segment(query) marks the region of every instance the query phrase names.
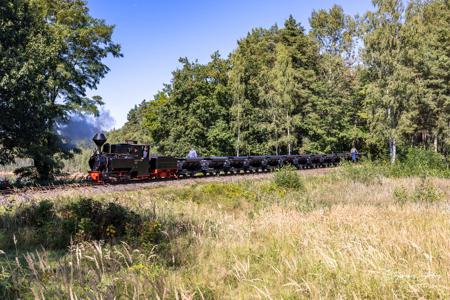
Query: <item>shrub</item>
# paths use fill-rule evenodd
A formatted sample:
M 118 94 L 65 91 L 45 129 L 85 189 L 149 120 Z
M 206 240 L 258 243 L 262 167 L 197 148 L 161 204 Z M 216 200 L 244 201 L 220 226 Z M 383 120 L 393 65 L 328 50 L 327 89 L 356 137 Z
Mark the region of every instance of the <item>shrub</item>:
M 405 187 L 403 186 L 395 188 L 394 193 L 394 199 L 395 203 L 402 205 L 409 201 L 409 195 Z
M 275 185 L 281 188 L 297 190 L 304 190 L 304 184 L 302 180 L 294 168 L 288 166 L 282 168 L 275 173 L 274 177 L 274 181 Z
M 160 243 L 163 237 L 162 228 L 162 224 L 155 220 L 151 220 L 153 221 L 147 221 L 143 223 L 140 229 L 139 236 L 139 242 L 142 244 L 155 244 Z
M 17 210 L 16 216 L 13 224 L 17 226 L 28 226 L 37 227 L 42 226 L 50 220 L 54 219 L 55 215 L 54 203 L 45 200 L 38 203 L 32 203 L 31 205 L 19 207 Z
M 92 150 L 88 148 L 81 148 L 80 152 L 74 154 L 73 158 L 69 159 L 65 159 L 61 161 L 63 167 L 62 171 L 67 173 L 82 172 L 86 172 L 89 170 L 88 161 L 92 154 Z
M 363 161 L 357 164 L 351 163 L 343 163 L 343 175 L 353 181 L 366 184 L 381 183 L 381 177 L 401 177 L 418 176 L 425 177 L 429 176 L 442 177 L 446 178 L 450 177 L 450 169 L 448 163 L 441 154 L 427 150 L 415 148 L 410 148 L 400 155 L 396 163 L 392 164 L 388 161 Z
M 78 201 L 67 205 L 55 207 L 53 203 L 48 201 L 42 201 L 38 204 L 34 204 L 17 208 L 13 214 L 6 213 L 1 216 L 2 225 L 0 228 L 3 232 L 9 241 L 13 240 L 13 235 L 15 235 L 22 246 L 29 247 L 41 245 L 51 248 L 56 248 L 58 249 L 66 247 L 70 242 L 72 238 L 77 242 L 88 240 L 104 240 L 112 242 L 119 238 L 135 236 L 140 233 L 146 231 L 141 229 L 144 225 L 143 218 L 132 211 L 124 207 L 114 203 L 104 203 L 90 199 L 82 199 Z M 10 247 L 13 245 L 2 245 L 2 247 Z M 150 239 L 154 242 L 158 239 Z M 152 236 L 156 236 L 155 232 Z
M 426 178 L 422 178 L 421 182 L 416 188 L 413 195 L 413 200 L 417 202 L 432 203 L 434 203 L 443 200 L 443 193 L 436 187 L 427 179 Z
M 402 205 L 408 202 L 427 203 L 434 203 L 443 200 L 443 193 L 428 180 L 430 179 L 422 178 L 420 183 L 415 189 L 412 193 L 408 193 L 407 189 L 403 186 L 399 187 L 394 190 L 394 201 L 398 204 Z
M 343 169 L 342 174 L 345 178 L 350 180 L 354 182 L 358 182 L 362 183 L 366 185 L 375 184 L 381 184 L 381 178 L 383 174 L 383 168 L 379 165 L 373 162 L 365 161 L 357 164 L 351 163 L 343 163 Z
M 402 176 L 427 176 L 450 177 L 450 170 L 448 164 L 445 159 L 442 155 L 433 151 L 423 149 L 415 148 L 408 148 L 404 155 L 400 156 L 399 160 L 399 164 L 395 165 L 395 169 L 391 169 L 393 175 Z

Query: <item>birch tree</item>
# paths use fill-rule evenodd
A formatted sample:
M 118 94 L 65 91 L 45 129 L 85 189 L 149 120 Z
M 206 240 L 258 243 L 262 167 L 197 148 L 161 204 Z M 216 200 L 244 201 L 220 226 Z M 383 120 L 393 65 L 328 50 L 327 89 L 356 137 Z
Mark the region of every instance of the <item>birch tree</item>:
M 235 134 L 236 139 L 235 146 L 236 156 L 240 156 L 240 151 L 242 147 L 242 138 L 241 133 L 243 113 L 243 108 L 245 100 L 245 86 L 243 82 L 243 77 L 245 72 L 244 68 L 244 64 L 241 55 L 235 54 L 232 58 L 232 68 L 229 73 L 229 86 L 233 101 L 230 111 L 232 116 L 232 129 Z
M 278 144 L 283 145 L 287 147 L 287 154 L 290 155 L 292 151 L 292 148 L 296 141 L 295 137 L 292 133 L 293 129 L 292 118 L 292 114 L 295 107 L 295 103 L 293 97 L 295 89 L 294 70 L 292 66 L 292 61 L 287 49 L 283 44 L 279 43 L 276 47 L 276 61 L 270 77 L 273 83 L 273 87 L 271 107 L 273 118 L 273 127 L 275 131 L 275 135 L 278 154 Z
M 391 163 L 395 163 L 397 155 L 397 148 L 403 130 L 408 128 L 407 115 L 414 88 L 415 74 L 412 69 L 403 63 L 404 55 L 406 50 L 401 38 L 402 33 L 404 8 L 401 0 L 373 0 L 377 11 L 367 13 L 365 23 L 366 33 L 364 37 L 364 44 L 363 59 L 366 69 L 368 82 L 366 88 L 366 106 L 369 116 L 369 123 L 370 133 L 374 141 L 381 143 L 387 138 Z

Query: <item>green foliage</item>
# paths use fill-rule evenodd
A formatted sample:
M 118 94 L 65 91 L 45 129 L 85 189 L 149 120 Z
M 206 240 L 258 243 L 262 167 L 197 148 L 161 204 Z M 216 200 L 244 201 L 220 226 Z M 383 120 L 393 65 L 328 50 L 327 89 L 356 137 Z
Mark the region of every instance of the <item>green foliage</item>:
M 194 147 L 200 155 L 215 155 L 285 153 L 297 153 L 301 151 L 316 152 L 348 150 L 355 135 L 346 134 L 354 124 L 350 116 L 354 115 L 357 106 L 351 102 L 351 81 L 334 76 L 332 82 L 329 73 L 338 66 L 344 72 L 350 72 L 338 54 L 332 57 L 333 64 L 322 64 L 319 50 L 314 39 L 305 34 L 303 27 L 291 16 L 280 30 L 276 25 L 269 29 L 254 29 L 244 38 L 239 41 L 238 47 L 231 55 L 229 59 L 222 59 L 216 52 L 209 63 L 201 64 L 180 58 L 181 67 L 173 72 L 173 79 L 169 85 L 152 100 L 131 111 L 129 116 L 133 116 L 121 130 L 112 133 L 114 141 L 122 140 L 131 135 L 149 139 L 155 143 L 157 150 L 166 154 L 184 156 L 189 149 Z M 340 91 L 333 94 L 327 90 Z M 334 101 L 336 105 L 330 105 L 330 101 Z M 329 126 L 334 126 L 332 132 Z
M 344 163 L 342 174 L 345 177 L 357 182 L 361 182 L 366 184 L 381 183 L 381 177 L 425 177 L 430 176 L 446 178 L 450 178 L 450 172 L 448 163 L 443 155 L 427 150 L 414 148 L 410 148 L 400 156 L 398 161 L 394 164 L 382 160 L 374 161 L 365 160 L 357 164 L 349 163 Z
M 104 203 L 88 199 L 83 199 L 66 205 L 55 206 L 53 202 L 44 201 L 28 206 L 20 207 L 13 211 L 5 213 L 1 216 L 3 224 L 1 230 L 4 237 L 2 248 L 11 247 L 14 238 L 21 247 L 33 247 L 41 245 L 46 247 L 59 249 L 67 247 L 71 241 L 79 242 L 89 240 L 104 240 L 112 242 L 128 237 L 132 242 L 141 239 L 151 242 L 159 242 L 158 233 L 161 227 L 154 227 L 151 234 L 148 230 L 148 224 L 155 221 L 146 221 L 136 213 L 114 203 Z
M 238 183 L 209 183 L 196 186 L 195 185 L 188 189 L 184 190 L 179 196 L 181 199 L 191 201 L 200 204 L 208 203 L 214 205 L 220 204 L 222 206 L 227 209 L 235 209 L 240 207 L 243 202 L 252 201 L 256 201 L 256 194 L 252 191 L 248 189 L 243 185 Z
M 394 198 L 395 203 L 402 205 L 403 205 L 409 201 L 409 195 L 407 189 L 403 186 L 395 188 L 393 196 Z
M 147 244 L 153 245 L 161 242 L 163 238 L 162 226 L 161 223 L 155 220 L 151 220 L 153 221 L 147 221 L 142 224 L 138 233 L 138 240 L 140 244 L 142 244 L 149 245 Z
M 421 182 L 420 183 L 416 188 L 412 197 L 413 200 L 417 202 L 426 203 L 433 203 L 438 202 L 444 199 L 444 194 L 428 180 L 426 178 L 422 178 Z
M 444 194 L 441 190 L 431 183 L 429 179 L 425 178 L 422 178 L 419 185 L 417 185 L 412 193 L 409 193 L 406 187 L 402 186 L 395 189 L 393 194 L 395 202 L 402 205 L 411 202 L 430 204 L 436 203 L 444 200 Z
M 321 9 L 313 12 L 309 21 L 312 28 L 308 34 L 291 15 L 285 22 L 283 27 L 257 28 L 250 31 L 239 43 L 228 59 L 220 58 L 216 52 L 207 65 L 181 58 L 181 67 L 173 72 L 173 79 L 155 99 L 133 110 L 133 117 L 117 135 L 121 137 L 132 135 L 155 143 L 154 149 L 164 153 L 183 156 L 192 146 L 202 155 L 243 155 L 298 152 L 347 152 L 352 145 L 376 158 L 385 158 L 389 151 L 393 161 L 408 148 L 419 146 L 448 154 L 448 115 L 450 115 L 448 57 L 448 4 L 441 0 L 435 0 L 424 3 L 412 1 L 406 7 L 398 0 L 374 1 L 374 9 L 360 18 L 346 15 L 342 8 L 336 5 L 328 10 Z
M 303 190 L 305 189 L 304 184 L 300 175 L 296 172 L 295 168 L 289 167 L 283 167 L 274 174 L 274 181 L 275 185 L 281 188 L 304 191 Z
M 261 288 L 273 298 L 298 297 L 297 282 L 294 288 L 285 284 L 285 279 L 298 276 L 312 287 L 315 295 L 382 298 L 385 294 L 387 284 L 397 297 L 429 296 L 433 298 L 448 298 L 448 291 L 441 289 L 446 283 L 447 266 L 443 264 L 429 264 L 429 257 L 418 251 L 432 245 L 435 257 L 444 257 L 448 252 L 448 213 L 437 188 L 444 181 L 432 178 L 422 182 L 416 178 L 386 179 L 381 186 L 361 185 L 349 190 L 348 182 L 334 173 L 307 177 L 303 179 L 307 188 L 303 191 L 279 187 L 271 180 L 246 180 L 238 182 L 214 182 L 189 185 L 163 186 L 135 191 L 108 193 L 115 200 L 112 208 L 103 195 L 95 196 L 103 201 L 74 198 L 58 198 L 33 205 L 26 200 L 15 210 L 7 210 L 6 206 L 1 206 L 0 255 L 0 299 L 29 299 L 38 295 L 49 299 L 89 298 L 93 295 L 107 299 L 120 298 L 149 297 L 149 290 L 157 298 L 174 298 L 183 296 L 205 298 L 253 298 L 256 289 L 248 286 L 248 278 L 263 278 Z M 57 218 L 74 221 L 66 225 L 84 238 L 92 237 L 101 225 L 107 242 L 73 240 L 69 247 L 42 248 L 44 236 L 61 236 L 57 229 L 63 225 Z M 130 220 L 128 212 L 135 212 L 141 220 L 140 227 L 130 221 L 125 226 L 125 234 L 120 237 L 116 231 L 119 226 L 108 220 Z M 409 274 L 400 280 L 382 272 L 366 276 L 373 266 Z M 429 281 L 430 266 L 433 273 L 444 275 L 432 277 L 432 285 L 422 284 Z M 391 191 L 395 186 L 398 201 L 392 205 Z M 25 209 L 30 210 L 20 218 L 8 218 Z M 309 275 L 319 270 L 324 275 L 319 278 Z M 16 246 L 10 243 L 12 232 L 16 237 Z M 35 241 L 32 249 L 25 244 L 26 240 Z M 361 243 L 371 244 L 371 248 L 361 249 Z M 255 209 L 256 204 L 265 203 L 264 209 Z M 373 260 L 374 248 L 379 253 L 377 260 Z M 296 262 L 304 262 L 299 270 L 296 266 Z M 307 290 L 303 297 L 312 296 Z M 239 201 L 239 206 L 229 206 Z
M 2 19 L 0 23 L 1 40 L 0 57 L 1 74 L 0 87 L 0 109 L 3 113 L 0 124 L 0 164 L 11 162 L 13 155 L 34 160 L 33 171 L 23 169 L 24 173 L 47 181 L 61 166 L 57 158 L 68 158 L 72 156 L 72 152 L 55 130 L 58 123 L 65 120 L 71 112 L 82 112 L 98 114 L 98 105 L 104 104 L 99 96 L 87 97 L 86 93 L 87 89 L 95 89 L 100 80 L 110 70 L 101 60 L 110 54 L 120 57 L 120 47 L 111 40 L 113 27 L 106 25 L 104 21 L 90 17 L 85 1 L 45 0 L 30 1 L 26 0 L 12 1 L 8 0 L 1 5 Z
M 149 102 L 143 101 L 128 112 L 126 124 L 122 128 L 110 131 L 107 135 L 109 143 L 122 143 L 129 140 L 137 141 L 141 143 L 152 144 L 153 142 L 151 133 L 152 131 L 151 125 L 147 126 L 146 121 L 146 117 L 147 112 L 151 107 L 160 102 L 155 95 L 155 100 Z
M 420 146 L 433 147 L 435 151 L 447 152 L 448 126 L 448 117 L 450 110 L 448 94 L 448 66 L 449 56 L 443 49 L 448 49 L 449 41 L 441 39 L 444 34 L 448 35 L 449 19 L 442 15 L 448 15 L 450 8 L 447 2 L 438 0 L 425 3 L 411 1 L 405 10 L 402 1 L 388 0 L 384 1 L 375 1 L 376 11 L 366 13 L 366 20 L 363 24 L 364 36 L 363 60 L 366 66 L 362 71 L 364 88 L 365 106 L 368 113 L 369 137 L 368 143 L 381 148 L 388 143 L 392 162 L 396 161 L 396 147 Z M 443 114 L 447 120 L 441 124 Z
M 350 163 L 346 163 L 343 165 L 342 176 L 354 182 L 359 182 L 368 185 L 377 184 L 381 184 L 381 178 L 384 173 L 384 169 L 379 163 L 375 162 L 366 161 L 358 164 Z
M 229 99 L 227 87 L 229 64 L 228 60 L 223 59 L 216 53 L 211 56 L 211 61 L 206 65 L 202 65 L 195 61 L 190 61 L 186 58 L 180 58 L 181 68 L 173 72 L 173 79 L 171 84 L 166 86 L 163 92 L 156 95 L 154 100 L 148 102 L 142 109 L 144 131 L 148 131 L 157 151 L 167 154 L 184 157 L 191 148 L 195 148 L 200 155 L 218 155 L 227 154 L 232 151 L 232 139 L 229 126 Z
M 394 173 L 396 169 L 399 171 L 399 176 L 429 176 L 446 177 L 450 177 L 450 168 L 449 163 L 444 156 L 440 154 L 430 150 L 421 149 L 417 148 L 408 148 L 404 156 L 405 157 L 400 156 L 400 165 L 392 168 Z
M 108 134 L 112 143 L 129 139 L 152 144 L 152 151 L 183 157 L 193 147 L 201 155 L 240 155 L 336 152 L 348 151 L 352 145 L 376 158 L 385 158 L 389 152 L 392 164 L 412 147 L 419 147 L 448 155 L 450 102 L 449 91 L 449 4 L 444 0 L 412 1 L 406 5 L 400 0 L 376 0 L 373 9 L 360 18 L 346 15 L 342 8 L 336 5 L 327 10 L 322 9 L 311 12 L 309 33 L 290 15 L 282 27 L 256 28 L 239 40 L 236 48 L 227 59 L 215 52 L 206 64 L 180 57 L 180 66 L 172 74 L 172 80 L 150 101 L 144 101 L 128 112 L 128 120 L 124 127 Z M 101 61 L 106 55 L 120 56 L 118 45 L 111 41 L 113 28 L 89 15 L 84 1 L 8 0 L 2 12 L 5 20 L 0 27 L 2 41 L 0 71 L 5 75 L 0 82 L 0 108 L 4 114 L 0 122 L 0 162 L 9 162 L 16 156 L 33 158 L 33 167 L 20 170 L 23 174 L 49 180 L 73 155 L 54 131 L 55 125 L 73 112 L 97 113 L 97 108 L 103 101 L 98 97 L 87 98 L 85 90 L 94 88 L 109 69 Z M 382 172 L 412 175 L 426 172 L 406 162 L 392 169 L 384 166 Z M 439 176 L 448 171 L 439 170 Z M 423 169 L 436 167 L 423 165 Z
M 90 149 L 82 148 L 81 150 L 80 148 L 80 153 L 76 153 L 72 158 L 68 159 L 61 160 L 62 167 L 62 171 L 68 173 L 73 173 L 78 172 L 85 173 L 89 170 L 89 166 L 88 163 L 89 159 L 92 154 L 92 149 Z

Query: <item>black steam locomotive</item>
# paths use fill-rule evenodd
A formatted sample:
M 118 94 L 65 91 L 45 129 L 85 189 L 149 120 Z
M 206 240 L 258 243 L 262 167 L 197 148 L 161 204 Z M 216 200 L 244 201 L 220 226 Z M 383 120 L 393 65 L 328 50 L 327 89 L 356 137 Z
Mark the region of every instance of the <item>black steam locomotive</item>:
M 194 176 L 200 173 L 207 175 L 234 174 L 256 172 L 269 172 L 280 168 L 286 165 L 290 165 L 298 169 L 317 168 L 335 166 L 342 161 L 351 159 L 350 153 L 328 154 L 277 155 L 249 156 L 206 157 L 188 158 L 178 158 L 166 156 L 149 155 L 149 145 L 138 144 L 134 141 L 118 144 L 107 144 L 104 133 L 99 133 L 94 136 L 93 140 L 97 147 L 96 151 L 89 160 L 90 169 L 89 174 L 90 179 L 95 182 L 121 181 L 166 178 L 176 178 Z

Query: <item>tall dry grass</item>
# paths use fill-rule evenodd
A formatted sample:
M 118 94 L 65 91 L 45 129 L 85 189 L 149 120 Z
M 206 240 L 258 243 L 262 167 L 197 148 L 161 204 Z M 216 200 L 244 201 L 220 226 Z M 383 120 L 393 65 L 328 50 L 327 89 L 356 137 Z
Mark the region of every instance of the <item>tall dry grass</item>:
M 230 299 L 365 298 L 450 298 L 450 188 L 448 179 L 388 178 L 367 182 L 347 178 L 337 174 L 300 178 L 302 189 L 286 188 L 267 180 L 251 182 L 198 184 L 180 187 L 162 187 L 123 193 L 112 193 L 96 196 L 96 200 L 117 203 L 141 215 L 152 214 L 161 223 L 164 242 L 144 245 L 124 243 L 83 242 L 62 250 L 24 249 L 13 249 L 3 254 L 0 288 L 4 295 L 35 298 L 106 299 L 112 298 L 141 299 Z M 76 197 L 53 200 L 57 203 L 77 202 Z M 399 202 L 399 189 L 406 191 Z

